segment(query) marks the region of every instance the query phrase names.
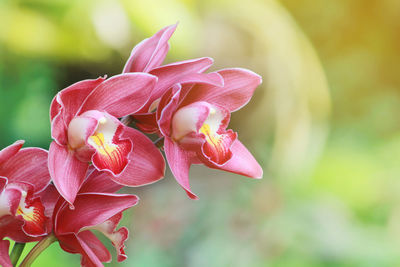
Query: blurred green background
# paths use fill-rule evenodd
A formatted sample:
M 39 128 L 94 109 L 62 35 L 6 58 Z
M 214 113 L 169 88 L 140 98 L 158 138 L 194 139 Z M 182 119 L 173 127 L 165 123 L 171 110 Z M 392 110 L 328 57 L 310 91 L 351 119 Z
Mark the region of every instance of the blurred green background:
M 141 196 L 140 204 L 126 213 L 123 224 L 130 228 L 131 235 L 127 245 L 128 260 L 120 264 L 113 262 L 106 266 L 188 266 L 192 267 L 209 266 L 398 266 L 400 261 L 400 116 L 400 0 L 280 0 L 222 0 L 218 1 L 204 0 L 98 0 L 0 0 L 0 147 L 4 147 L 19 139 L 25 139 L 28 146 L 48 147 L 50 140 L 48 111 L 51 98 L 61 89 L 79 80 L 120 73 L 133 46 L 163 27 L 179 21 L 178 29 L 170 41 L 171 49 L 166 62 L 209 56 L 215 59 L 214 70 L 226 67 L 246 67 L 262 75 L 264 80 L 250 104 L 232 116 L 230 127 L 238 131 L 240 137 L 264 167 L 264 179 L 253 180 L 197 166 L 191 170 L 192 189 L 201 197 L 199 201 L 189 200 L 168 172 L 165 179 L 154 185 L 126 190 Z M 36 260 L 35 266 L 79 266 L 79 256 L 64 253 L 56 243 Z

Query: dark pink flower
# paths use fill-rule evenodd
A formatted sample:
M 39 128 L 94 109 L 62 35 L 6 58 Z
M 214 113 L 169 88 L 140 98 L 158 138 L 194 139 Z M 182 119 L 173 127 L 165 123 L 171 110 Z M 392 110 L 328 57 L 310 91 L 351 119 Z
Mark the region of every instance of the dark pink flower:
M 165 155 L 172 171 L 179 184 L 185 189 L 191 198 L 197 198 L 190 190 L 188 174 L 191 164 L 203 164 L 209 167 L 223 170 L 255 178 L 261 178 L 263 170 L 251 154 L 237 138 L 237 133 L 227 129 L 231 113 L 243 107 L 251 98 L 256 88 L 261 82 L 260 76 L 248 70 L 238 68 L 221 70 L 216 72 L 223 77 L 224 84 L 222 87 L 211 84 L 203 83 L 176 85 L 163 95 L 160 101 L 157 112 L 157 119 L 161 134 L 165 137 L 164 144 Z
M 47 151 L 39 148 L 27 148 L 21 149 L 24 141 L 18 141 L 0 151 L 0 239 L 8 237 L 18 242 L 23 242 L 36 241 L 38 237 L 46 235 L 50 230 L 48 218 L 45 215 L 43 206 L 40 198 L 41 194 L 50 183 L 50 177 L 47 165 Z
M 124 227 L 116 229 L 118 224 L 122 217 L 122 212 L 127 209 L 133 206 L 138 202 L 138 198 L 134 195 L 120 194 L 113 193 L 123 186 L 115 183 L 107 177 L 106 173 L 99 172 L 93 168 L 88 171 L 88 176 L 76 197 L 73 210 L 68 202 L 61 198 L 56 202 L 53 201 L 53 214 L 54 234 L 58 240 L 62 249 L 70 253 L 77 253 L 82 255 L 81 262 L 82 266 L 103 266 L 102 262 L 111 262 L 111 254 L 98 238 L 90 230 L 96 230 L 102 233 L 111 241 L 117 252 L 117 261 L 124 261 L 127 257 L 124 251 L 125 246 L 124 243 L 128 237 L 128 229 Z
M 170 47 L 168 42 L 178 25 L 176 24 L 164 28 L 151 37 L 144 40 L 134 47 L 128 60 L 123 70 L 123 73 L 136 72 L 145 72 L 153 75 L 157 77 L 158 81 L 155 87 L 145 105 L 133 115 L 136 122 L 136 126 L 141 130 L 147 133 L 154 133 L 158 131 L 155 112 L 161 97 L 172 85 L 179 83 L 192 83 L 205 81 L 219 83 L 221 79 L 216 73 L 210 74 L 203 74 L 213 63 L 213 59 L 207 57 L 177 62 L 161 66 L 168 52 Z
M 109 178 L 120 184 L 130 186 L 138 186 L 155 182 L 163 177 L 165 166 L 164 159 L 159 151 L 146 136 L 134 129 L 125 126 L 118 119 L 116 119 L 139 111 L 149 98 L 157 81 L 155 76 L 144 73 L 129 73 L 115 76 L 108 79 L 102 78 L 78 82 L 59 92 L 53 100 L 50 110 L 53 141 L 50 146 L 49 153 L 49 170 L 55 185 L 60 194 L 72 205 L 76 195 L 83 182 L 90 163 L 97 169 L 108 173 Z

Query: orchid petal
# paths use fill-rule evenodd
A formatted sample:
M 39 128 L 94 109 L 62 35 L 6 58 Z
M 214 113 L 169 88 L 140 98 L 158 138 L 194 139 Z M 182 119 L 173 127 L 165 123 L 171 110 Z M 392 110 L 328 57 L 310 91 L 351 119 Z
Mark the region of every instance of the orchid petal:
M 164 148 L 166 157 L 171 170 L 177 181 L 183 188 L 187 193 L 188 196 L 192 199 L 198 199 L 198 197 L 191 191 L 189 183 L 189 171 L 191 163 L 191 157 L 190 152 L 186 151 L 179 147 L 180 146 L 169 138 L 165 136 L 164 144 Z
M 10 259 L 9 252 L 9 248 L 10 242 L 7 240 L 0 240 L 0 265 L 4 267 L 13 267 L 13 266 Z
M 17 153 L 4 164 L 0 166 L 0 175 L 7 177 L 10 183 L 18 181 L 19 182 L 25 182 L 31 184 L 35 187 L 35 192 L 38 192 L 44 189 L 50 182 L 50 177 L 47 165 L 48 154 L 47 151 L 39 148 L 24 148 Z
M 123 73 L 130 72 L 147 72 L 156 67 L 162 64 L 169 49 L 168 41 L 174 32 L 178 24 L 173 24 L 175 25 L 168 26 L 162 29 L 151 37 L 144 40 L 136 46 L 134 47 L 128 60 L 124 68 Z
M 139 201 L 136 195 L 100 193 L 82 193 L 77 196 L 74 203 L 75 209 L 71 209 L 67 206 L 65 206 L 58 211 L 56 219 L 57 222 L 55 231 L 57 235 L 71 233 L 78 233 L 84 228 L 95 226 L 104 222 L 116 214 L 121 212 L 133 206 Z
M 238 174 L 246 176 L 252 178 L 258 178 L 256 179 L 262 178 L 263 174 L 262 168 L 256 160 L 243 144 L 238 140 L 236 140 L 231 147 L 232 154 L 232 158 L 224 164 L 220 166 L 213 164 L 207 163 L 205 162 L 206 165 L 212 168 L 218 169 Z
M 133 150 L 129 156 L 129 162 L 125 170 L 119 176 L 115 177 L 111 176 L 111 179 L 120 184 L 128 186 L 140 186 L 153 183 L 163 178 L 165 170 L 165 162 L 161 153 L 148 137 L 134 129 L 126 127 L 126 128 L 123 134 L 124 137 L 133 140 Z
M 81 246 L 86 248 L 90 248 L 90 252 L 91 250 L 101 262 L 110 262 L 111 260 L 111 255 L 109 251 L 108 250 L 98 238 L 90 231 L 81 231 L 77 236 L 77 237 L 81 244 L 83 243 L 87 246 Z
M 0 166 L 3 164 L 12 157 L 21 149 L 25 141 L 23 140 L 18 140 L 11 145 L 5 148 L 0 151 Z
M 68 141 L 67 134 L 67 127 L 64 120 L 62 112 L 61 112 L 55 116 L 51 122 L 51 137 L 60 145 L 67 145 Z
M 96 152 L 92 158 L 92 162 L 96 169 L 110 172 L 114 176 L 120 175 L 125 169 L 129 161 L 128 157 L 132 150 L 132 141 L 129 139 L 120 137 L 124 130 L 128 128 L 119 121 L 113 117 L 106 114 L 100 122 L 98 127 L 93 135 L 89 137 L 87 142 Z
M 179 104 L 180 94 L 180 84 L 177 88 L 171 88 L 171 89 L 164 94 L 160 101 L 160 106 L 158 110 L 157 111 L 157 118 L 160 132 L 165 136 L 170 136 L 171 134 L 171 121 L 174 114 Z M 175 92 L 174 93 L 174 89 L 177 91 Z
M 80 111 L 80 114 L 89 110 L 94 110 L 105 111 L 118 118 L 134 113 L 140 109 L 146 102 L 149 98 L 154 87 L 157 81 L 157 77 L 146 73 L 127 73 L 125 74 L 117 75 L 110 78 L 101 84 L 92 91 L 83 104 Z
M 204 134 L 206 138 L 206 142 L 203 144 L 201 152 L 203 157 L 205 157 L 210 161 L 218 165 L 222 165 L 231 159 L 233 155 L 231 148 L 232 145 L 237 138 L 237 134 L 230 130 L 223 132 L 225 133 L 217 134 L 211 132 L 209 127 L 206 123 L 200 131 Z
M 44 214 L 45 216 L 50 218 L 52 217 L 55 206 L 60 197 L 60 195 L 57 190 L 55 186 L 51 183 L 45 190 L 41 192 L 40 197 L 41 202 L 45 209 L 44 210 Z
M 21 199 L 21 202 L 16 212 L 16 217 L 21 219 L 25 222 L 22 228 L 25 233 L 30 236 L 35 237 L 46 235 L 48 233 L 47 224 L 47 219 L 44 213 L 44 207 L 41 202 L 39 198 L 31 199 L 30 200 L 27 196 L 26 199 Z
M 85 178 L 85 175 L 89 165 L 88 163 L 80 161 L 75 157 L 74 152 L 70 150 L 66 147 L 58 145 L 56 142 L 52 142 L 50 146 L 49 153 L 49 170 L 54 184 L 61 195 L 65 199 L 72 205 L 75 199 L 77 193 Z
M 127 257 L 124 250 L 125 247 L 124 242 L 127 240 L 129 233 L 128 229 L 126 227 L 122 227 L 117 230 L 115 229 L 122 218 L 122 212 L 115 215 L 104 222 L 91 228 L 92 229 L 97 230 L 101 232 L 108 238 L 109 238 L 116 250 L 117 254 L 117 258 L 118 262 L 124 261 Z
M 68 144 L 71 149 L 77 149 L 86 145 L 86 141 L 91 135 L 93 135 L 97 127 L 98 127 L 99 121 L 97 118 L 94 118 L 82 115 L 83 116 L 74 117 L 76 118 L 72 119 L 68 127 Z
M 217 86 L 202 84 L 195 85 L 190 91 L 183 102 L 183 106 L 197 101 L 205 101 L 209 103 L 227 108 L 231 112 L 238 110 L 249 102 L 256 88 L 262 81 L 261 77 L 255 73 L 249 70 L 237 68 L 230 69 L 224 69 L 217 72 L 224 78 L 224 86 L 221 88 Z
M 86 267 L 104 267 L 101 261 L 95 253 L 87 243 L 75 234 L 69 234 L 65 235 L 57 236 L 59 243 L 60 247 L 64 250 L 69 253 L 77 254 L 77 253 L 81 254 L 81 266 Z M 85 238 L 85 234 L 84 237 Z
M 105 77 L 100 77 L 96 79 L 90 79 L 81 81 L 74 84 L 59 92 L 58 98 L 62 107 L 64 111 L 64 115 L 63 115 L 66 125 L 68 125 L 72 118 L 76 116 L 81 107 L 85 100 L 90 94 L 96 88 L 105 81 Z
M 26 235 L 24 231 L 22 231 L 22 229 L 24 222 L 11 215 L 7 215 L 2 217 L 1 216 L 0 223 L 1 224 L 0 231 L 0 237 L 1 239 L 7 237 L 15 241 L 15 242 L 24 243 L 36 241 L 40 239 L 42 237 L 33 237 Z
M 179 109 L 174 113 L 171 124 L 172 130 L 172 137 L 175 141 L 179 141 L 188 134 L 192 132 L 197 133 L 209 115 L 212 109 L 211 105 L 205 102 L 196 102 L 186 106 Z
M 97 170 L 93 170 L 88 176 L 81 188 L 80 193 L 94 192 L 105 193 L 114 193 L 123 187 L 123 186 L 115 182 L 110 178 L 113 177 L 113 176 L 106 172 L 101 172 Z
M 133 115 L 135 122 L 136 127 L 141 131 L 149 134 L 158 132 L 158 126 L 156 118 L 156 113 L 154 112 L 155 113 L 137 114 Z
M 154 69 L 149 72 L 158 78 L 158 81 L 146 106 L 144 106 L 143 111 L 147 112 L 149 107 L 156 99 L 160 98 L 165 91 L 173 85 L 177 83 L 194 82 L 199 81 L 200 83 L 202 77 L 208 77 L 208 79 L 214 79 L 213 82 L 217 84 L 221 84 L 222 77 L 216 77 L 213 75 L 209 77 L 207 76 L 196 76 L 195 74 L 201 73 L 207 69 L 212 65 L 213 61 L 211 58 L 199 58 L 185 61 L 177 62 L 159 67 Z

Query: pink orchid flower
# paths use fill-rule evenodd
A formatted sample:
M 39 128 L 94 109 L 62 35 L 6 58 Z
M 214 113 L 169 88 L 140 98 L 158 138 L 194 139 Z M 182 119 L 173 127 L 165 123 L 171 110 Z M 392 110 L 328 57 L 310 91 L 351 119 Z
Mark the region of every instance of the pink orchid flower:
M 45 235 L 51 230 L 48 225 L 49 221 L 44 212 L 44 207 L 41 202 L 40 195 L 50 183 L 50 177 L 47 165 L 48 152 L 39 148 L 27 148 L 21 149 L 25 141 L 18 141 L 0 151 L 0 239 L 8 237 L 18 242 L 28 242 L 38 240 L 39 237 Z
M 216 73 L 210 74 L 203 74 L 213 63 L 213 59 L 206 57 L 195 59 L 177 62 L 161 66 L 168 52 L 170 47 L 168 42 L 177 27 L 177 24 L 165 27 L 151 37 L 144 40 L 134 47 L 129 58 L 126 63 L 122 73 L 137 72 L 145 72 L 153 75 L 157 77 L 158 81 L 148 100 L 144 106 L 133 115 L 136 122 L 136 126 L 145 133 L 154 133 L 158 131 L 155 111 L 162 95 L 172 86 L 177 83 L 192 83 L 206 81 L 210 81 L 219 82 L 220 78 Z
M 135 205 L 138 201 L 138 197 L 134 195 L 122 194 L 115 194 L 122 186 L 112 181 L 105 172 L 100 172 L 91 167 L 88 172 L 88 175 L 76 197 L 74 204 L 74 209 L 71 209 L 69 203 L 62 198 L 55 199 L 53 193 L 48 194 L 53 196 L 47 199 L 53 199 L 46 204 L 46 209 L 53 209 L 53 216 L 54 234 L 58 241 L 61 248 L 67 252 L 81 254 L 81 266 L 103 266 L 102 262 L 111 262 L 111 254 L 103 244 L 90 230 L 96 230 L 102 233 L 111 241 L 117 252 L 117 261 L 124 261 L 127 257 L 124 251 L 125 246 L 124 243 L 128 237 L 128 228 L 122 227 L 116 230 L 118 224 L 122 217 L 122 212 L 127 209 Z
M 160 152 L 147 137 L 137 130 L 125 126 L 117 119 L 136 112 L 146 103 L 157 81 L 155 76 L 145 73 L 128 73 L 115 76 L 108 79 L 102 78 L 80 81 L 59 92 L 53 100 L 50 110 L 53 141 L 50 146 L 49 153 L 49 170 L 55 186 L 62 196 L 72 205 L 79 189 L 83 182 L 90 163 L 97 169 L 108 173 L 109 178 L 120 184 L 128 186 L 138 186 L 155 182 L 163 177 L 165 168 L 165 162 Z
M 254 178 L 262 178 L 263 170 L 251 154 L 237 138 L 237 133 L 226 129 L 230 119 L 230 113 L 239 109 L 249 102 L 256 88 L 261 82 L 260 76 L 248 70 L 236 68 L 220 70 L 216 72 L 223 77 L 224 84 L 222 87 L 207 83 L 197 84 L 176 85 L 163 95 L 160 101 L 157 112 L 157 119 L 161 134 L 165 137 L 164 144 L 165 155 L 173 174 L 178 182 L 192 199 L 198 198 L 190 189 L 188 174 L 191 164 L 203 164 L 209 167 L 227 171 Z

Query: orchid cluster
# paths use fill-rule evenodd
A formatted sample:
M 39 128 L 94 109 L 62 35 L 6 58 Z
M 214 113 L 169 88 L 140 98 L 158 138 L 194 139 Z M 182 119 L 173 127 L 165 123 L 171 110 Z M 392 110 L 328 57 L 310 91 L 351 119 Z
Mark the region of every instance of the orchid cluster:
M 51 135 L 53 140 L 48 151 L 38 148 L 22 148 L 24 141 L 18 141 L 0 151 L 0 265 L 6 267 L 17 265 L 18 253 L 14 251 L 16 246 L 29 242 L 39 241 L 22 262 L 20 266 L 29 266 L 38 255 L 51 243 L 57 241 L 65 252 L 81 254 L 81 266 L 103 266 L 102 262 L 110 262 L 111 254 L 91 230 L 97 230 L 109 238 L 116 251 L 118 261 L 125 261 L 124 243 L 128 237 L 128 231 L 126 227 L 117 228 L 122 212 L 138 203 L 138 196 L 115 193 L 124 186 L 135 187 L 154 183 L 164 177 L 165 162 L 162 150 L 170 168 L 177 181 L 191 199 L 197 199 L 189 185 L 189 168 L 194 163 L 254 178 L 261 178 L 263 171 L 252 155 L 238 139 L 237 133 L 227 128 L 230 120 L 230 114 L 248 103 L 261 80 L 260 76 L 246 69 L 234 68 L 207 73 L 214 61 L 210 58 L 199 58 L 162 65 L 169 48 L 169 40 L 176 28 L 176 24 L 164 28 L 151 37 L 142 41 L 133 50 L 121 74 L 109 78 L 101 77 L 97 79 L 80 81 L 58 92 L 50 106 Z M 10 239 L 16 242 L 10 258 L 9 253 Z

